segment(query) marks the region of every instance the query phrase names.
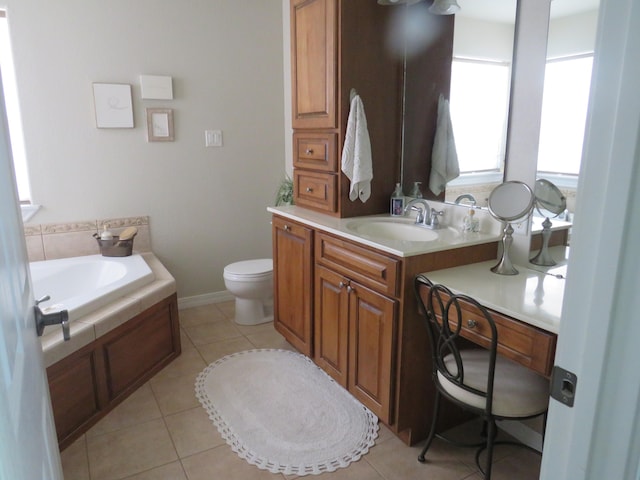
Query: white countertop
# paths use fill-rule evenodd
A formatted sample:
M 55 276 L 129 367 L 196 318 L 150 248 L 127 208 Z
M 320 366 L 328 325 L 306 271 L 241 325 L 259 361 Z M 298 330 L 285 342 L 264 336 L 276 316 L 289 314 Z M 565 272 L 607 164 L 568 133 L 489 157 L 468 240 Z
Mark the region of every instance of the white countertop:
M 285 206 L 283 207 L 268 207 L 267 210 L 272 213 L 345 238 L 380 250 L 401 257 L 407 257 L 486 243 L 500 240 L 502 236 L 500 231 L 492 228 L 490 233 L 462 233 L 456 228 L 451 227 L 434 230 L 439 236 L 437 240 L 425 242 L 417 241 L 395 240 L 377 238 L 355 233 L 348 225 L 367 218 L 375 219 L 379 218 L 384 219 L 393 218 L 398 221 L 404 221 L 411 223 L 412 219 L 408 217 L 390 217 L 390 215 L 376 215 L 363 217 L 343 218 L 334 217 L 296 206 Z M 440 202 L 429 202 L 430 205 L 442 208 Z M 442 224 L 447 226 L 447 218 L 446 213 Z
M 443 284 L 456 293 L 461 293 L 471 296 L 487 307 L 514 318 L 547 331 L 558 334 L 560 325 L 567 266 L 568 247 L 553 247 L 549 250 L 557 265 L 553 267 L 543 267 L 531 264 L 514 266 L 520 273 L 516 275 L 499 275 L 491 272 L 490 268 L 497 264 L 497 260 L 483 262 L 425 273 L 426 277 L 434 283 Z

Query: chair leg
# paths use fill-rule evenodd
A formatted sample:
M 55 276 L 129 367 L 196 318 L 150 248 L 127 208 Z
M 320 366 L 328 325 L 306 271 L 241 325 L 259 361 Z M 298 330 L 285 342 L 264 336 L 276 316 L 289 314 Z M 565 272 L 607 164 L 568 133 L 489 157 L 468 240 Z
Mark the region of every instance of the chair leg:
M 434 401 L 433 415 L 431 427 L 425 446 L 418 457 L 418 461 L 422 463 L 426 462 L 425 455 L 431 444 L 436 434 L 436 429 L 439 412 L 441 395 L 437 390 Z
M 485 480 L 490 480 L 491 476 L 494 441 L 497 434 L 497 429 L 495 421 L 492 417 L 487 423 L 488 428 L 487 447 L 487 455 L 485 471 Z

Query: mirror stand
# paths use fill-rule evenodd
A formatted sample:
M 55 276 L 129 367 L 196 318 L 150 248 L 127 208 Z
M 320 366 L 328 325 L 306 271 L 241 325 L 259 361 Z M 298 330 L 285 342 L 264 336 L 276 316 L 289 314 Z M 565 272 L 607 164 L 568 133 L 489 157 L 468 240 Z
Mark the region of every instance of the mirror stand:
M 542 235 L 542 247 L 536 256 L 530 259 L 530 263 L 541 266 L 552 266 L 556 265 L 556 263 L 549 252 L 548 249 L 549 240 L 551 235 L 551 229 L 552 223 L 547 216 L 542 224 L 543 228 L 541 235 Z
M 517 275 L 519 272 L 513 265 L 510 259 L 509 254 L 510 248 L 513 241 L 512 235 L 514 231 L 511 223 L 507 223 L 503 232 L 502 245 L 503 247 L 502 252 L 502 256 L 498 264 L 490 269 L 494 273 L 504 275 Z

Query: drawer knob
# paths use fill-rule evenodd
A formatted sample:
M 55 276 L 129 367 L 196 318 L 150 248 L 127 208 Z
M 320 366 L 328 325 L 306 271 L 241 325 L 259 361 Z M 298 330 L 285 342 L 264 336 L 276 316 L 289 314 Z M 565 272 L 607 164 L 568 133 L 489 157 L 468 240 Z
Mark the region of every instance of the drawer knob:
M 291 229 L 291 227 L 290 226 L 285 224 L 284 226 L 284 230 L 286 231 L 290 231 Z
M 309 187 L 307 187 L 306 190 L 307 193 L 309 193 L 313 192 L 313 188 Z
M 344 288 L 345 287 L 345 283 L 341 281 L 338 285 L 340 289 Z
M 477 326 L 477 322 L 476 321 L 472 319 L 468 319 L 467 324 L 468 327 L 471 328 L 475 328 Z
M 313 154 L 313 149 L 306 149 L 305 153 L 309 155 L 312 154 Z

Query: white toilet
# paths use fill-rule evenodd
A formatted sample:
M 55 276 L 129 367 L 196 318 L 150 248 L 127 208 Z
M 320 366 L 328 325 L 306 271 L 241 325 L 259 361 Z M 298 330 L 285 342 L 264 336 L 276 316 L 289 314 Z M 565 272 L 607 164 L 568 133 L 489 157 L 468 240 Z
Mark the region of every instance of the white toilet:
M 268 322 L 273 320 L 273 259 L 256 259 L 233 263 L 225 267 L 223 276 L 227 290 L 235 296 L 235 322 L 242 325 L 255 325 Z

